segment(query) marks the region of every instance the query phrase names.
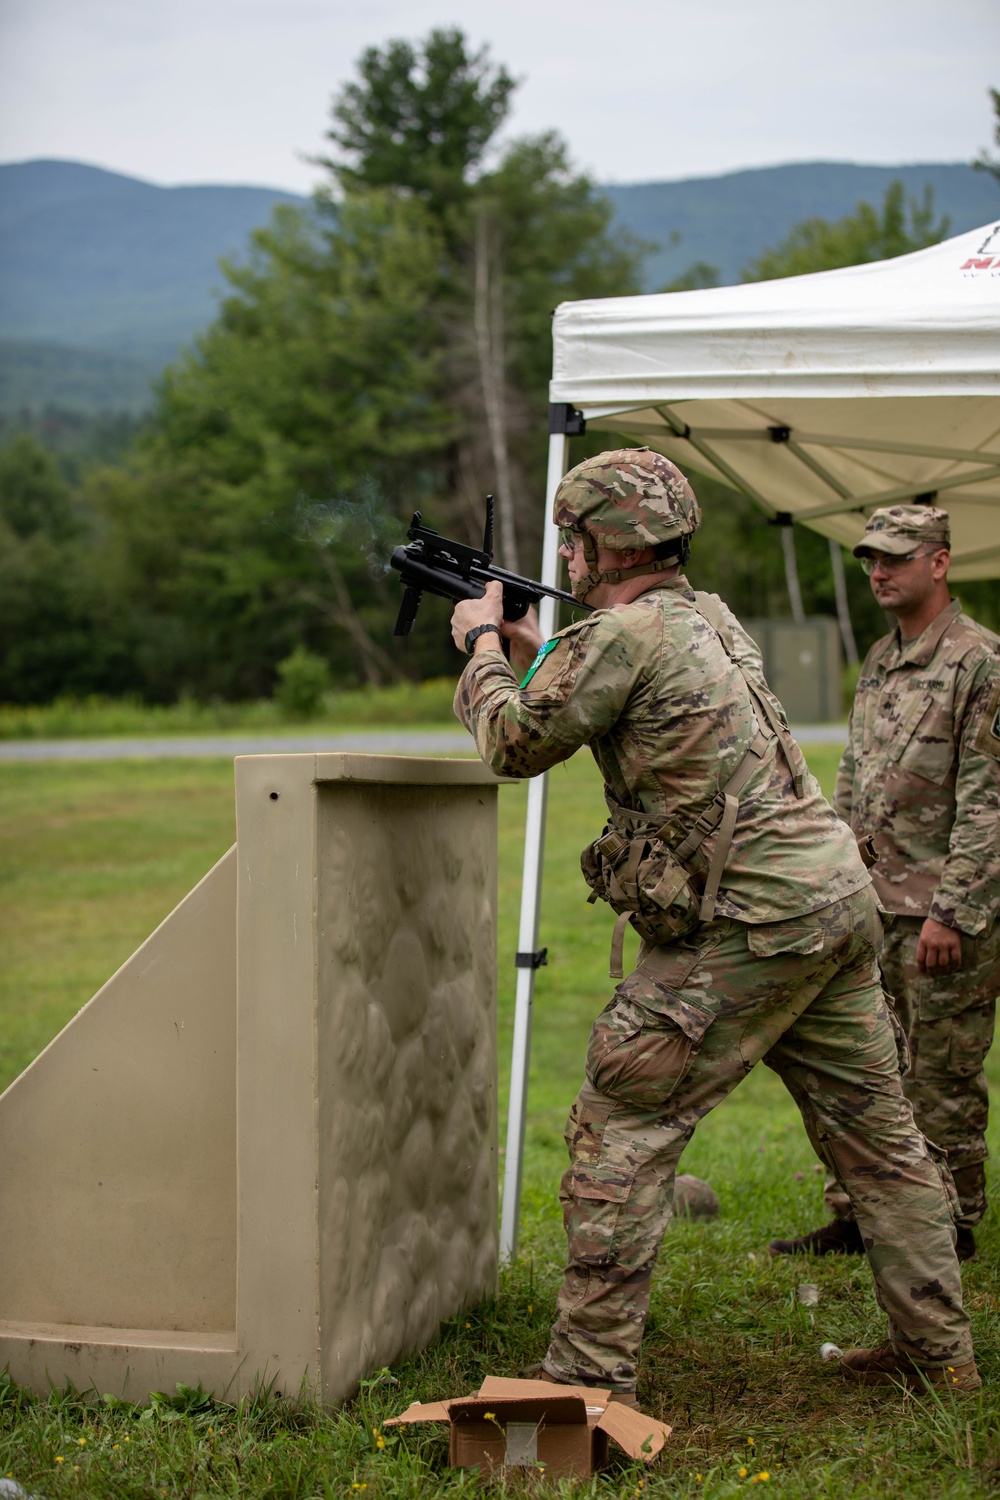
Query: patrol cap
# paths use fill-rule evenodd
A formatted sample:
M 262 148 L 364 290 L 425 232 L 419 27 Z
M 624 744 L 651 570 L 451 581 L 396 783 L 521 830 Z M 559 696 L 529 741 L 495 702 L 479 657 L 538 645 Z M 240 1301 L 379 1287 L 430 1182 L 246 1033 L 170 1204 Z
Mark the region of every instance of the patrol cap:
M 875 551 L 902 557 L 923 545 L 931 543 L 950 550 L 950 516 L 945 510 L 926 505 L 898 505 L 875 510 L 869 519 L 862 540 L 853 549 L 853 556 L 860 557 Z
M 680 470 L 667 457 L 646 447 L 611 450 L 584 460 L 565 475 L 556 492 L 553 510 L 554 524 L 587 531 L 596 545 L 614 551 L 643 550 L 693 533 L 701 523 L 701 512 L 692 488 Z

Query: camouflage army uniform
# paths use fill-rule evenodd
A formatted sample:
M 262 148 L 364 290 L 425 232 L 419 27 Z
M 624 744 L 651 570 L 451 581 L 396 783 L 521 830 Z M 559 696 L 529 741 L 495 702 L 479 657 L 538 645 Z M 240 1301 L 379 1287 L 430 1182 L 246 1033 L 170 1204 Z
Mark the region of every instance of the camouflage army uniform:
M 544 1370 L 556 1380 L 633 1390 L 653 1264 L 669 1217 L 676 1164 L 696 1125 L 762 1059 L 778 1071 L 797 1100 L 815 1149 L 849 1187 L 896 1348 L 928 1367 L 971 1359 L 949 1204 L 942 1179 L 902 1095 L 896 1041 L 876 973 L 881 929 L 869 881 L 849 831 L 836 817 L 808 772 L 797 798 L 790 768 L 772 740 L 769 753 L 746 782 L 714 919 L 677 944 L 646 948 L 592 1029 L 584 1084 L 571 1112 L 566 1136 L 572 1162 L 561 1187 L 570 1256 Z M 454 703 L 486 763 L 506 776 L 533 776 L 588 745 L 602 770 L 610 803 L 643 811 L 683 833 L 737 766 L 758 726 L 743 674 L 734 666 L 683 577 L 673 577 L 624 605 L 596 612 L 549 642 L 520 688 L 500 650 L 482 650 L 466 665 Z M 727 612 L 742 669 L 766 695 L 758 649 Z
M 959 1224 L 972 1228 L 986 1209 L 984 1166 L 988 1097 L 983 1064 L 992 1039 L 996 998 L 1000 987 L 1000 671 L 1000 639 L 963 614 L 955 600 L 916 640 L 904 643 L 897 628 L 874 645 L 863 664 L 833 806 L 858 835 L 872 834 L 879 859 L 872 872 L 879 898 L 892 919 L 880 963 L 885 988 L 909 1041 L 910 1062 L 903 1086 L 922 1132 L 946 1153 L 960 1199 Z M 873 515 L 859 550 L 892 550 L 888 538 L 914 548 L 941 535 L 927 531 L 944 512 L 897 506 Z M 962 966 L 957 972 L 921 976 L 915 963 L 918 940 L 926 916 L 962 933 Z M 849 1217 L 849 1198 L 835 1183 L 828 1183 L 826 1201 L 839 1217 Z

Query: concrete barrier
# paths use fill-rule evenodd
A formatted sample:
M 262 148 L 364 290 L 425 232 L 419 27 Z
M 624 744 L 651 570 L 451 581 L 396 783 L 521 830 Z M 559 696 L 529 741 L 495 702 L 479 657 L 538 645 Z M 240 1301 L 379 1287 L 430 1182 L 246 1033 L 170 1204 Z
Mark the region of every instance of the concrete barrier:
M 441 1321 L 494 1291 L 497 1263 L 496 1025 L 496 781 L 478 762 L 344 754 L 278 754 L 236 759 L 237 843 L 0 1099 L 0 1368 L 36 1391 L 67 1382 L 138 1400 L 181 1381 L 233 1398 L 260 1383 L 333 1402 L 350 1394 L 367 1372 L 431 1341 Z

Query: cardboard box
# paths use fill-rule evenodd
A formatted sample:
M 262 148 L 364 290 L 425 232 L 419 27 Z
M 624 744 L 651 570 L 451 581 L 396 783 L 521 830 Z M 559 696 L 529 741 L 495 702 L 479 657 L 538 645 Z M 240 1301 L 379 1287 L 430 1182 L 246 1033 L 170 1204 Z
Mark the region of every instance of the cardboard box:
M 518 1467 L 543 1469 L 547 1478 L 586 1477 L 607 1463 L 609 1438 L 631 1458 L 649 1463 L 660 1452 L 672 1428 L 624 1404 L 611 1401 L 609 1390 L 567 1386 L 537 1380 L 487 1377 L 476 1394 L 429 1403 L 414 1403 L 385 1426 L 429 1422 L 449 1424 L 451 1466 L 493 1470 Z

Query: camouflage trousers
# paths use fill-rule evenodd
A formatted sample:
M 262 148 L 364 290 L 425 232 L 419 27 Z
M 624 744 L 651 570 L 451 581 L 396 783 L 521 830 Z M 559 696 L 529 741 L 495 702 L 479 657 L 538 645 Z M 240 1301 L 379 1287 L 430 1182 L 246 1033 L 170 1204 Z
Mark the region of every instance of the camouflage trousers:
M 971 1228 L 981 1220 L 987 1207 L 984 1163 L 988 1153 L 985 1138 L 988 1115 L 988 1094 L 984 1063 L 993 1038 L 996 1002 L 1000 989 L 1000 922 L 978 940 L 962 935 L 962 967 L 956 972 L 938 976 L 920 975 L 915 958 L 924 917 L 896 916 L 887 925 L 880 965 L 886 996 L 908 1039 L 909 1064 L 902 1086 L 913 1107 L 916 1122 L 926 1137 L 943 1151 L 954 1179 L 959 1201 L 958 1223 Z M 850 1198 L 833 1177 L 827 1179 L 825 1200 L 837 1217 L 851 1218 Z
M 560 1190 L 570 1253 L 544 1369 L 557 1380 L 633 1391 L 654 1263 L 670 1216 L 676 1163 L 699 1122 L 762 1060 L 779 1073 L 798 1105 L 812 1144 L 824 1162 L 847 1185 L 896 1347 L 924 1366 L 964 1363 L 973 1356 L 957 1261 L 950 1181 L 930 1156 L 902 1090 L 896 1035 L 877 976 L 881 923 L 868 888 L 804 918 L 752 927 L 727 919 L 705 924 L 685 942 L 647 949 L 592 1028 L 585 1082 L 571 1110 L 566 1137 L 572 1162 Z

